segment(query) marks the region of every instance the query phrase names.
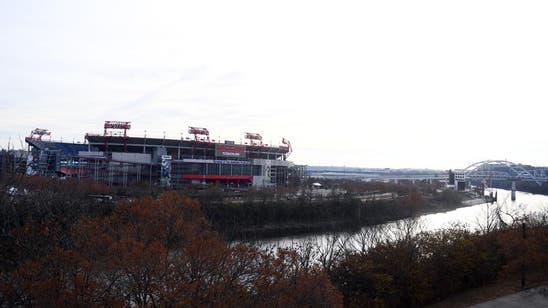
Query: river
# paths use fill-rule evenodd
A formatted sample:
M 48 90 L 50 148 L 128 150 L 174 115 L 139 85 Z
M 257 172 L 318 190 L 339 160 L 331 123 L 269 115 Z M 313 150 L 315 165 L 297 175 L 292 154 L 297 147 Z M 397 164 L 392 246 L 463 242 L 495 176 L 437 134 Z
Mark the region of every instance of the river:
M 278 247 L 285 248 L 302 246 L 308 244 L 319 246 L 327 246 L 337 235 L 351 242 L 360 242 L 359 246 L 363 246 L 365 241 L 377 239 L 380 233 L 382 238 L 399 236 L 403 228 L 411 228 L 413 233 L 425 231 L 435 231 L 458 225 L 471 230 L 478 230 L 485 229 L 492 220 L 493 216 L 493 210 L 498 207 L 501 209 L 501 218 L 509 223 L 513 217 L 518 217 L 532 213 L 548 213 L 548 196 L 523 192 L 516 192 L 516 201 L 511 201 L 509 190 L 495 189 L 498 199 L 494 204 L 484 203 L 468 206 L 445 212 L 423 215 L 412 222 L 408 219 L 390 222 L 375 226 L 364 226 L 360 231 L 351 233 L 345 232 L 290 236 L 260 240 L 253 243 L 265 247 Z M 379 230 L 383 232 L 374 232 Z

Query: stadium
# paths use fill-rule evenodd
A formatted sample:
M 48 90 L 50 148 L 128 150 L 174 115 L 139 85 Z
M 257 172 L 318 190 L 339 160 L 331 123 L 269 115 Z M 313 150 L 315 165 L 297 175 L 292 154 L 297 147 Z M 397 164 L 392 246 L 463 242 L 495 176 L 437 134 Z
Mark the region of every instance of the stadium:
M 245 133 L 245 142 L 238 143 L 228 140 L 211 140 L 209 130 L 201 127 L 189 127 L 188 132 L 191 136 L 174 139 L 142 137 L 132 137 L 127 134 L 131 127 L 131 122 L 105 121 L 103 134 L 85 134 L 85 143 L 67 143 L 45 140 L 45 136 L 52 135 L 48 130 L 36 128 L 25 140 L 29 147 L 26 173 L 30 175 L 38 174 L 50 176 L 85 178 L 89 178 L 112 185 L 130 185 L 140 183 L 155 183 L 173 187 L 178 187 L 189 184 L 208 185 L 212 184 L 238 188 L 257 187 L 286 186 L 291 177 L 304 175 L 304 168 L 287 160 L 292 150 L 290 142 L 284 138 L 279 146 L 264 144 L 262 136 L 256 133 Z

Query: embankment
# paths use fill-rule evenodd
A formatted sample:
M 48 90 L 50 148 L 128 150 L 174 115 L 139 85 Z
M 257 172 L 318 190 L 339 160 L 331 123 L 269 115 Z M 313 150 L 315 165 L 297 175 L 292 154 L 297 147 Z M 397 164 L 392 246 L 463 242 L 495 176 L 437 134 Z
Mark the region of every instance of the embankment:
M 410 195 L 390 200 L 369 200 L 364 202 L 358 199 L 353 198 L 334 200 L 299 200 L 291 201 L 285 200 L 258 202 L 245 201 L 235 202 L 207 202 L 201 201 L 203 209 L 210 221 L 213 228 L 230 240 L 248 240 L 300 234 L 358 230 L 362 226 L 373 225 L 420 215 L 453 210 L 460 207 L 469 206 L 483 201 L 479 199 L 471 199 L 461 194 L 451 192 L 443 196 L 424 198 L 420 195 Z

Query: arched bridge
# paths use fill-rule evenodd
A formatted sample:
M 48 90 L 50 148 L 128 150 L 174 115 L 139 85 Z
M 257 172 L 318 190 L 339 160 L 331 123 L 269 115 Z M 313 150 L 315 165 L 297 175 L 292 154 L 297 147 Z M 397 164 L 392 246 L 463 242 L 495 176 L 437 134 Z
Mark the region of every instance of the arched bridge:
M 504 160 L 487 160 L 479 162 L 470 165 L 459 172 L 463 172 L 466 179 L 477 180 L 500 180 L 525 181 L 536 182 L 539 186 L 544 182 L 548 182 L 548 167 L 536 167 L 528 165 L 518 164 Z

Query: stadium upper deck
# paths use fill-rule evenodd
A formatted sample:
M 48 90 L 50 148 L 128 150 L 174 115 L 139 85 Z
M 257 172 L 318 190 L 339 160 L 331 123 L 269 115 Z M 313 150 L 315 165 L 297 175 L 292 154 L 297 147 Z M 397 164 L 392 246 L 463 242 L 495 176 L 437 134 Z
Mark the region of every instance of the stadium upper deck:
M 276 147 L 264 145 L 235 144 L 234 142 L 228 141 L 221 143 L 202 141 L 136 137 L 110 136 L 95 135 L 87 134 L 86 139 L 92 147 L 105 152 L 117 152 L 138 153 L 151 154 L 154 158 L 160 151 L 164 155 L 169 155 L 174 159 L 190 159 L 194 158 L 207 159 L 215 159 L 220 158 L 236 160 L 256 159 L 285 160 L 290 153 L 289 146 L 284 146 Z

